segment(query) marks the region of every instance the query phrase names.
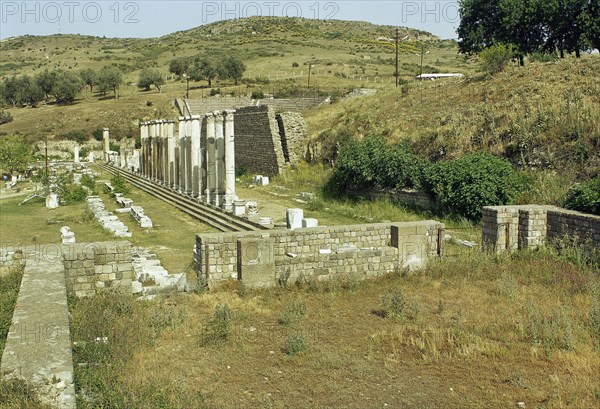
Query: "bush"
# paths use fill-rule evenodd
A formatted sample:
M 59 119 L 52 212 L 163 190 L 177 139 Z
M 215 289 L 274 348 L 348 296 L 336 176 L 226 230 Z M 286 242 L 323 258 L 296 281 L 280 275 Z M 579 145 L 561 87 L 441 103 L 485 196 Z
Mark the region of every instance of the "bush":
M 576 185 L 569 190 L 566 197 L 565 206 L 570 209 L 595 214 L 600 216 L 600 175 L 589 181 Z
M 92 135 L 96 140 L 101 142 L 103 139 L 103 129 L 101 128 L 96 128 L 93 132 L 92 130 Z
M 210 96 L 214 96 L 222 94 L 221 93 L 221 89 L 219 88 L 212 88 L 210 91 Z
M 81 178 L 80 182 L 82 186 L 86 187 L 90 189 L 90 191 L 95 192 L 95 181 L 93 177 L 88 174 L 84 174 Z
M 506 160 L 484 152 L 473 154 L 468 154 L 456 160 L 436 164 L 426 170 L 425 185 L 426 191 L 436 195 L 439 200 L 440 204 L 452 211 L 476 221 L 480 220 L 482 206 L 489 206 L 504 205 L 510 202 L 516 192 L 514 182 L 512 165 Z
M 252 91 L 251 98 L 256 100 L 257 99 L 262 99 L 264 98 L 264 94 L 263 91 L 259 90 Z
M 385 316 L 386 317 L 397 318 L 397 319 L 402 317 L 403 311 L 406 303 L 406 299 L 401 289 L 399 287 L 398 290 L 391 292 L 386 294 L 381 297 L 381 302 Z
M 0 125 L 3 124 L 13 121 L 13 118 L 10 112 L 4 110 L 0 110 Z
M 65 139 L 75 141 L 80 144 L 82 144 L 86 142 L 87 138 L 83 130 L 73 130 L 68 132 L 64 135 Z
M 203 333 L 202 344 L 204 345 L 220 341 L 228 341 L 231 331 L 231 324 L 232 316 L 230 308 L 227 304 L 218 304 L 215 308 L 215 312 L 213 317 L 205 328 Z
M 514 52 L 511 45 L 497 44 L 487 48 L 481 52 L 479 56 L 481 61 L 481 70 L 490 75 L 503 71 L 507 64 L 512 60 Z
M 302 333 L 298 334 L 292 334 L 286 338 L 284 350 L 284 354 L 292 356 L 300 354 L 305 351 L 308 347 L 308 342 L 306 336 Z
M 113 188 L 112 193 L 113 194 L 119 193 L 124 194 L 128 194 L 129 192 L 129 188 L 127 185 L 125 180 L 122 175 L 118 172 L 113 176 L 111 177 L 110 182 Z
M 340 194 L 350 190 L 361 190 L 377 186 L 384 188 L 399 188 L 397 189 L 420 187 L 424 170 L 427 166 L 427 162 L 400 145 L 389 146 L 382 136 L 369 136 L 361 141 L 351 138 L 344 143 L 337 154 L 335 170 L 325 189 L 329 194 Z

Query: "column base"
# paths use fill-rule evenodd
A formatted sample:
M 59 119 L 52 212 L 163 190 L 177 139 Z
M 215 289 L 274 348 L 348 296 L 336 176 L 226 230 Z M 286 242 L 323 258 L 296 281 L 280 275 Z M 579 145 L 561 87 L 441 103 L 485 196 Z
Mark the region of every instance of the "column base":
M 238 196 L 229 194 L 230 195 L 225 195 L 223 201 L 223 208 L 224 210 L 229 212 L 233 212 L 233 201 L 238 200 Z

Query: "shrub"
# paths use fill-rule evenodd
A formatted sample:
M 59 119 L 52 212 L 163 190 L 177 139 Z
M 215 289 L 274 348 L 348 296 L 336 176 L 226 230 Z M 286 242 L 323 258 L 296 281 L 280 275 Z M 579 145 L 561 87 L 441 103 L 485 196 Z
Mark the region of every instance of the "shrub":
M 218 341 L 228 341 L 231 331 L 231 310 L 227 304 L 218 304 L 215 309 L 215 312 L 213 317 L 205 328 L 203 335 L 202 344 L 209 344 Z
M 262 99 L 264 98 L 264 94 L 263 91 L 259 90 L 252 91 L 251 98 L 256 100 L 257 99 Z
M 338 153 L 334 172 L 325 189 L 327 193 L 340 194 L 349 190 L 361 190 L 377 186 L 384 188 L 411 188 L 420 186 L 424 170 L 427 166 L 426 161 L 410 152 L 401 145 L 389 146 L 382 136 L 369 136 L 361 141 L 351 138 L 344 143 Z
M 479 56 L 481 61 L 481 70 L 490 75 L 503 71 L 506 66 L 511 60 L 514 53 L 511 45 L 497 44 L 487 48 L 481 52 Z
M 92 135 L 96 140 L 101 142 L 103 139 L 103 129 L 101 128 L 96 128 L 96 129 L 92 131 Z
M 439 200 L 440 204 L 452 211 L 476 221 L 480 220 L 482 206 L 506 205 L 517 192 L 513 182 L 513 172 L 512 165 L 506 160 L 484 152 L 473 154 L 468 154 L 456 160 L 436 164 L 426 170 L 425 187 L 428 192 L 436 195 Z
M 13 118 L 10 112 L 4 110 L 0 110 L 0 125 L 3 124 L 13 121 Z
M 88 174 L 84 174 L 81 178 L 80 182 L 82 186 L 86 187 L 90 189 L 90 191 L 95 192 L 95 181 L 93 177 Z
M 210 91 L 210 96 L 214 96 L 222 94 L 221 93 L 221 89 L 219 88 L 212 88 Z
M 111 177 L 110 182 L 113 188 L 113 193 L 120 193 L 125 194 L 129 193 L 129 188 L 127 185 L 125 180 L 122 175 L 118 172 L 113 176 Z
M 386 294 L 381 297 L 381 303 L 386 317 L 397 318 L 401 318 L 403 313 L 404 308 L 406 303 L 406 299 L 401 289 L 399 287 L 397 290 Z
M 595 214 L 600 216 L 600 175 L 589 181 L 576 185 L 569 190 L 566 197 L 565 206 L 570 209 Z
M 295 300 L 295 301 L 287 305 L 284 310 L 282 316 L 278 321 L 281 325 L 288 326 L 292 324 L 296 320 L 300 318 L 305 315 L 306 311 L 306 303 L 302 300 Z
M 297 355 L 305 351 L 308 347 L 308 342 L 306 336 L 302 333 L 298 334 L 292 334 L 287 337 L 285 342 L 284 353 L 291 356 Z

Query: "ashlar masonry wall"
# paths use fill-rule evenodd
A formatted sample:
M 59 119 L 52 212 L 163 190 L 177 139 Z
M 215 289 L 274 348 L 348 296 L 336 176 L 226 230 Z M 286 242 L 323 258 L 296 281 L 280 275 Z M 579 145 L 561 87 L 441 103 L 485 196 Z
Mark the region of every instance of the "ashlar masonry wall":
M 133 270 L 131 254 L 131 244 L 125 240 L 115 242 L 106 242 L 66 245 L 62 245 L 67 290 L 67 294 L 79 297 L 91 296 L 104 289 L 118 289 L 126 293 L 131 293 L 132 289 Z
M 483 221 L 482 236 L 484 247 L 491 251 L 499 252 L 514 251 L 524 249 L 534 249 L 543 244 L 548 240 L 561 239 L 566 236 L 578 241 L 590 241 L 596 245 L 600 245 L 600 216 L 591 215 L 559 208 L 552 206 L 522 205 L 520 206 L 496 206 L 483 208 Z
M 429 259 L 438 255 L 438 244 L 443 224 L 433 221 L 406 223 L 389 223 L 308 228 L 291 230 L 275 230 L 259 232 L 203 234 L 197 235 L 195 254 L 198 275 L 205 277 L 211 288 L 227 280 L 242 280 L 248 287 L 266 287 L 275 285 L 279 280 L 294 281 L 305 278 L 328 280 L 340 275 L 351 274 L 363 279 L 393 271 L 404 266 L 419 267 Z
M 303 117 L 299 113 L 289 112 L 276 114 L 273 107 L 266 106 L 253 106 L 236 109 L 234 124 L 235 144 L 235 163 L 236 169 L 243 167 L 254 173 L 270 176 L 276 175 L 282 172 L 288 163 L 296 164 L 302 155 L 302 143 L 308 135 L 308 129 Z

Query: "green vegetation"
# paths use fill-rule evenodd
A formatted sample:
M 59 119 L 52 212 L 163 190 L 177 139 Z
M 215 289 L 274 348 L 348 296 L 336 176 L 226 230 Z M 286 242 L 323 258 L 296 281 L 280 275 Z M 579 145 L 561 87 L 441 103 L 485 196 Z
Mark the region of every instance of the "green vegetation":
M 0 170 L 12 173 L 15 172 L 24 172 L 33 160 L 31 149 L 31 147 L 23 136 L 18 135 L 0 136 Z
M 567 208 L 584 212 L 600 215 L 600 175 L 593 179 L 574 186 L 568 192 L 565 203 Z
M 490 2 L 483 0 L 461 0 L 460 7 L 461 22 L 457 31 L 460 39 L 459 48 L 462 53 L 478 53 L 496 43 L 512 44 L 515 48 L 515 52 L 523 66 L 525 55 L 542 51 L 553 53 L 557 48 L 563 58 L 565 51 L 570 53 L 575 52 L 578 58 L 582 51 L 600 47 L 598 30 L 599 6 L 596 0 L 541 1 L 509 0 Z
M 9 329 L 12 322 L 14 307 L 16 303 L 19 290 L 24 269 L 24 264 L 17 263 L 10 267 L 0 267 L 0 351 L 4 351 L 4 347 Z
M 52 406 L 44 404 L 40 401 L 37 395 L 37 390 L 24 380 L 18 378 L 6 379 L 4 376 L 0 378 L 0 407 L 7 409 L 19 409 L 23 408 L 32 409 L 51 409 Z
M 509 204 L 517 192 L 512 180 L 513 172 L 512 165 L 507 160 L 499 158 L 484 152 L 473 154 L 467 154 L 456 160 L 447 162 L 441 162 L 427 169 L 426 174 L 426 191 L 433 193 L 442 205 L 454 212 L 476 221 L 480 220 L 482 207 Z
M 149 91 L 151 86 L 155 86 L 160 93 L 161 86 L 165 84 L 165 80 L 163 75 L 157 70 L 145 69 L 140 72 L 140 75 L 138 81 L 137 86 L 144 89 L 144 91 Z
M 480 53 L 481 65 L 482 71 L 486 72 L 489 76 L 497 73 L 503 71 L 512 58 L 513 54 L 512 46 L 508 46 L 501 44 L 496 44 L 485 49 Z
M 355 284 L 351 289 L 325 282 L 249 291 L 242 297 L 229 289 L 196 295 L 162 296 L 153 301 L 140 303 L 116 294 L 75 301 L 71 306 L 77 388 L 90 400 L 77 402 L 84 407 L 142 405 L 174 407 L 228 407 L 232 403 L 260 408 L 268 392 L 273 407 L 292 407 L 303 401 L 307 387 L 311 392 L 312 405 L 344 407 L 389 406 L 450 407 L 456 400 L 455 393 L 464 393 L 461 406 L 499 408 L 509 407 L 519 400 L 548 407 L 596 407 L 600 382 L 597 378 L 600 310 L 598 265 L 575 261 L 581 249 L 564 247 L 560 252 L 552 247 L 502 257 L 480 254 L 434 262 L 414 276 L 402 272 Z M 207 322 L 229 323 L 228 342 L 200 343 Z M 283 310 L 307 310 L 292 326 L 278 325 Z M 385 393 L 400 373 L 412 381 L 397 394 Z M 402 319 L 380 318 L 381 299 L 385 307 Z M 215 314 L 226 305 L 235 312 L 235 320 L 228 320 L 229 314 Z M 192 356 L 203 365 L 188 365 Z M 464 369 L 464 376 L 456 377 L 457 368 Z M 364 395 L 357 399 L 355 391 L 360 390 Z M 421 393 L 426 386 L 431 393 Z
M 111 196 L 113 196 L 118 193 L 124 194 L 128 194 L 130 190 L 128 185 L 124 177 L 118 172 L 116 174 L 111 177 L 110 182 L 112 186 Z

